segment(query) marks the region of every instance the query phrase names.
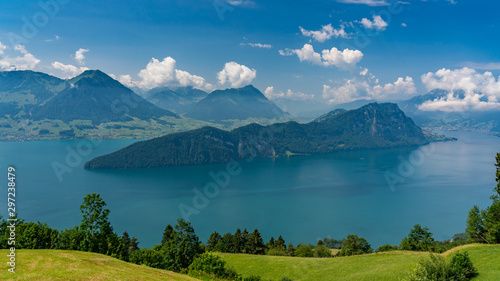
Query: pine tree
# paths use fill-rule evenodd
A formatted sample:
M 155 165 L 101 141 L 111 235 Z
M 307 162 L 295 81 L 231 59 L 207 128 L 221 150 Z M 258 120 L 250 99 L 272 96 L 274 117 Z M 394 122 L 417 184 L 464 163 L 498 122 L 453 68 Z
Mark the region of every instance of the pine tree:
M 165 244 L 173 239 L 175 234 L 174 235 L 174 230 L 172 226 L 170 225 L 171 224 L 167 225 L 163 233 L 163 234 L 161 242 L 162 245 Z
M 264 254 L 264 249 L 265 247 L 263 243 L 263 240 L 260 233 L 257 228 L 249 235 L 248 244 L 248 249 L 250 254 Z
M 217 249 L 217 247 L 220 240 L 221 242 L 222 236 L 216 231 L 212 233 L 207 241 L 207 245 L 206 247 L 207 251 L 219 251 L 221 250 Z
M 281 250 L 285 250 L 286 249 L 286 245 L 285 241 L 282 237 L 281 234 L 275 242 L 275 247 Z

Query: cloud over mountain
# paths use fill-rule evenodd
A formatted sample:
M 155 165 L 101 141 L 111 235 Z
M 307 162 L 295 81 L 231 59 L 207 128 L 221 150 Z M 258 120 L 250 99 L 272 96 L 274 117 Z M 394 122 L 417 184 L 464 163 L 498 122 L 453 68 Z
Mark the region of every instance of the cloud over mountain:
M 217 75 L 218 80 L 221 85 L 228 83 L 234 88 L 237 88 L 249 85 L 256 76 L 257 71 L 255 69 L 251 69 L 244 65 L 241 65 L 235 62 L 227 62 L 224 67 Z

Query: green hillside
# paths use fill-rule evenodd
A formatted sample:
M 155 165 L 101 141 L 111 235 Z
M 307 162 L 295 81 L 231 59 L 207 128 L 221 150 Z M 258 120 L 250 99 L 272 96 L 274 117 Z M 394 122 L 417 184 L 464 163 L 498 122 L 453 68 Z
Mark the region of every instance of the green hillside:
M 108 280 L 198 280 L 198 279 L 168 271 L 132 264 L 104 255 L 93 253 L 73 251 L 53 250 L 16 250 L 17 257 L 16 272 L 17 273 L 13 274 L 7 271 L 8 267 L 7 263 L 2 263 L 2 270 L 0 273 L 0 280 Z M 0 255 L 6 259 L 8 252 L 7 250 L 0 250 Z
M 342 280 L 381 280 L 385 281 L 402 279 L 413 270 L 421 259 L 428 258 L 429 254 L 420 252 L 394 251 L 381 253 L 337 258 L 307 258 L 291 257 L 263 256 L 240 254 L 220 254 L 229 266 L 233 266 L 237 272 L 245 276 L 258 275 L 267 280 L 279 280 L 283 277 L 287 277 L 295 281 L 304 281 L 309 280 L 313 281 Z M 443 254 L 445 256 L 457 251 L 467 251 L 471 258 L 480 275 L 473 280 L 500 280 L 500 245 L 471 244 L 455 248 Z

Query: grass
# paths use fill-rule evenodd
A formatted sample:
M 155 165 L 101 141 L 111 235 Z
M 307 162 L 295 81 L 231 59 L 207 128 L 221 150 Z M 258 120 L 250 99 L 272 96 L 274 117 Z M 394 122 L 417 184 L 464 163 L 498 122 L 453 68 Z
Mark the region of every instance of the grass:
M 429 254 L 424 253 L 401 251 L 388 252 L 349 257 L 331 258 L 310 258 L 263 256 L 240 254 L 221 254 L 229 266 L 233 266 L 242 276 L 258 275 L 267 280 L 279 280 L 285 276 L 297 281 L 313 280 L 317 281 L 338 280 L 399 280 L 403 278 L 414 269 L 420 260 L 428 258 Z M 199 279 L 171 272 L 128 263 L 101 254 L 73 251 L 51 250 L 16 250 L 16 274 L 9 273 L 7 264 L 3 262 L 3 269 L 0 273 L 0 280 L 183 280 L 211 280 L 204 277 Z M 500 280 L 500 245 L 488 245 L 472 244 L 455 248 L 443 254 L 446 258 L 451 258 L 451 254 L 457 251 L 467 251 L 479 272 L 479 276 L 474 279 L 478 281 L 487 280 Z M 0 256 L 7 260 L 8 250 L 0 250 Z
M 0 250 L 0 257 L 3 257 L 2 266 L 2 270 L 0 273 L 0 280 L 176 280 L 174 281 L 200 280 L 191 277 L 164 270 L 155 269 L 145 266 L 141 266 L 125 262 L 114 258 L 99 254 L 84 252 L 56 250 L 16 250 L 16 273 L 13 274 L 7 271 L 9 267 L 6 263 L 8 250 Z
M 424 258 L 428 258 L 429 254 L 425 253 L 398 251 L 387 252 L 358 256 L 335 258 L 308 258 L 265 256 L 258 256 L 242 254 L 221 254 L 229 266 L 233 266 L 237 272 L 243 274 L 243 276 L 258 275 L 267 280 L 279 280 L 285 276 L 295 281 L 320 280 L 400 280 L 416 267 L 417 263 Z M 467 251 L 480 274 L 475 280 L 500 280 L 500 245 L 484 245 L 472 244 L 455 248 L 442 255 L 447 256 L 456 251 Z

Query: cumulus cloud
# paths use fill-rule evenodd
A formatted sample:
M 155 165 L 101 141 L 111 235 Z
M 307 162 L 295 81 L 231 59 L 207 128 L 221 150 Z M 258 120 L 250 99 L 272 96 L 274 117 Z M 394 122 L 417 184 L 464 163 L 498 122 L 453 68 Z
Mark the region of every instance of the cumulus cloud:
M 321 54 L 315 52 L 313 46 L 309 44 L 305 44 L 302 49 L 287 49 L 279 51 L 280 55 L 285 56 L 290 56 L 296 54 L 301 62 L 306 61 L 315 64 L 325 66 L 335 66 L 342 69 L 346 70 L 354 68 L 357 63 L 362 60 L 363 54 L 361 51 L 357 50 L 343 49 L 345 50 L 341 51 L 334 47 L 328 51 L 328 49 L 322 50 Z
M 51 64 L 54 69 L 62 70 L 63 74 L 61 78 L 65 79 L 74 77 L 89 69 L 86 67 L 78 67 L 71 65 L 67 65 L 56 61 Z
M 254 47 L 261 48 L 265 48 L 269 49 L 272 48 L 272 45 L 268 44 L 254 43 L 241 43 L 239 44 L 243 46 L 246 45 L 256 48 Z
M 309 95 L 304 93 L 298 92 L 294 92 L 290 89 L 289 89 L 285 92 L 279 91 L 281 92 L 275 92 L 273 86 L 271 86 L 266 88 L 265 93 L 264 93 L 267 98 L 271 100 L 282 99 L 298 100 L 302 100 L 302 101 L 314 98 L 314 95 Z
M 85 61 L 85 53 L 89 52 L 89 49 L 85 49 L 81 48 L 75 52 L 74 59 L 79 63 L 77 64 L 83 65 L 85 64 L 84 59 Z
M 20 54 L 20 55 L 13 57 L 6 55 L 0 58 L 0 70 L 4 71 L 23 70 L 31 70 L 35 68 L 40 62 L 40 60 L 26 50 L 25 46 L 21 45 L 16 45 L 14 48 L 14 52 Z M 0 43 L 0 54 L 3 55 L 5 51 L 8 47 Z
M 125 76 L 121 79 L 130 86 L 133 84 L 143 89 L 150 89 L 161 86 L 192 86 L 195 88 L 203 90 L 210 91 L 214 89 L 213 85 L 206 83 L 205 79 L 201 76 L 193 75 L 186 71 L 176 69 L 176 62 L 172 57 L 168 57 L 160 61 L 154 57 L 146 66 L 146 68 L 141 70 L 138 75 L 141 80 L 135 82 L 128 78 L 130 76 Z
M 333 28 L 331 24 L 327 24 L 329 25 L 322 26 L 322 28 L 321 29 L 317 31 L 307 30 L 299 26 L 299 28 L 301 32 L 304 36 L 311 37 L 315 40 L 319 42 L 324 42 L 329 39 L 333 37 L 336 38 L 340 37 L 344 38 L 348 38 L 350 36 L 346 33 L 344 25 L 342 26 L 338 29 Z
M 418 108 L 425 111 L 454 111 L 477 110 L 485 110 L 500 109 L 500 78 L 495 78 L 491 72 L 480 73 L 473 69 L 464 66 L 464 68 L 452 70 L 443 68 L 434 73 L 432 72 L 422 75 L 421 80 L 428 90 L 437 89 L 443 89 L 450 93 L 445 97 L 426 102 Z M 456 90 L 463 90 L 464 94 L 463 96 L 454 95 Z
M 356 4 L 362 4 L 370 6 L 386 6 L 390 4 L 385 0 L 338 0 L 336 1 L 341 3 Z
M 407 27 L 407 24 L 406 23 L 402 23 L 401 26 L 403 27 Z
M 382 31 L 385 30 L 388 25 L 388 23 L 384 21 L 380 15 L 373 15 L 373 20 L 370 20 L 366 18 L 363 18 L 360 22 L 363 26 L 364 28 L 373 30 L 374 29 Z
M 235 88 L 245 86 L 251 83 L 252 80 L 256 78 L 257 71 L 255 69 L 251 69 L 244 65 L 241 65 L 235 62 L 227 62 L 224 67 L 217 75 L 218 80 L 221 85 L 228 83 Z
M 413 79 L 408 76 L 404 78 L 400 76 L 394 83 L 388 83 L 384 85 L 380 85 L 379 80 L 365 68 L 358 74 L 360 75 L 347 80 L 341 85 L 336 87 L 332 87 L 328 85 L 323 85 L 323 98 L 328 100 L 329 103 L 334 103 L 336 104 L 350 102 L 359 99 L 385 99 L 390 97 L 393 98 L 396 96 L 399 98 L 406 97 L 417 93 Z

